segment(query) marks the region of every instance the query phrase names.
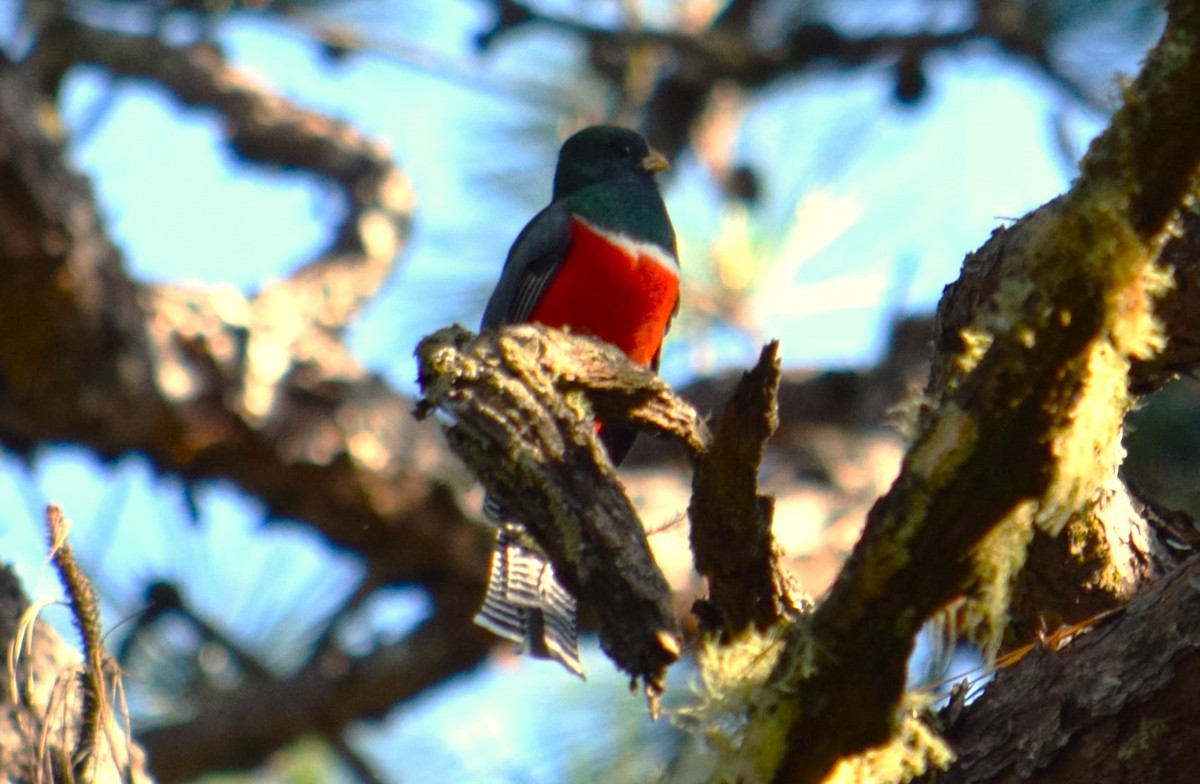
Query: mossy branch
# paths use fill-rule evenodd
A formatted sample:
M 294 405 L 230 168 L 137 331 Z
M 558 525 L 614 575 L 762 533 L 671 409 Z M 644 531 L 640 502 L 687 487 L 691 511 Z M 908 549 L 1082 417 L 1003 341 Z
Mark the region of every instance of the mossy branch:
M 594 403 L 606 421 L 634 423 L 673 436 L 693 450 L 704 448 L 709 436 L 701 419 L 650 371 L 628 362 L 618 349 L 594 340 L 526 324 L 476 336 L 460 327 L 444 328 L 418 344 L 419 378 L 425 396 L 418 413 L 441 409 L 455 420 L 445 431 L 450 445 L 498 502 L 522 521 L 553 562 L 557 576 L 573 594 L 598 614 L 601 646 L 618 666 L 643 681 L 651 692 L 661 691 L 663 674 L 680 652 L 678 625 L 672 611 L 670 588 L 649 551 L 643 527 L 595 432 L 591 408 Z
M 959 761 L 945 772 L 916 779 L 923 784 L 978 784 L 982 782 L 1053 782 L 1188 781 L 1195 779 L 1200 733 L 1200 610 L 1196 589 L 1200 582 L 1200 559 L 1194 558 L 1137 594 L 1124 608 L 1108 613 L 1088 625 L 1028 646 L 1028 652 L 1016 662 L 999 670 L 983 696 L 968 705 L 959 704 L 944 715 L 946 739 L 953 746 Z
M 1157 263 L 1159 252 L 1194 194 L 1200 155 L 1200 135 L 1193 127 L 1200 112 L 1200 13 L 1194 4 L 1172 3 L 1168 27 L 1109 129 L 1096 140 L 1083 164 L 1083 174 L 1068 193 L 997 234 L 964 265 L 962 281 L 943 297 L 937 357 L 915 436 L 893 488 L 871 509 L 864 534 L 827 599 L 789 637 L 758 710 L 787 727 L 779 746 L 759 753 L 783 755 L 774 775 L 777 782 L 822 782 L 840 760 L 886 741 L 898 725 L 904 691 L 905 667 L 919 627 L 954 599 L 973 597 L 975 610 L 968 620 L 977 641 L 994 652 L 1007 622 L 1008 591 L 1035 526 L 1057 533 L 1071 516 L 1094 502 L 1121 462 L 1120 430 L 1130 403 L 1130 366 L 1153 359 L 1165 342 L 1152 312 L 1171 283 Z

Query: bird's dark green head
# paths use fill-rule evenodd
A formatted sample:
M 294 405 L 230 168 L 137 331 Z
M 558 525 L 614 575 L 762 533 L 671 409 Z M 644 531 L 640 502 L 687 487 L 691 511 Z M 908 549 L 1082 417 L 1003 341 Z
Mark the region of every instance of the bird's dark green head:
M 568 197 L 584 188 L 601 183 L 639 180 L 653 182 L 654 174 L 669 167 L 667 160 L 660 154 L 650 149 L 646 141 L 635 131 L 613 126 L 592 126 L 576 133 L 565 142 L 560 151 L 554 182 L 553 199 L 557 200 Z

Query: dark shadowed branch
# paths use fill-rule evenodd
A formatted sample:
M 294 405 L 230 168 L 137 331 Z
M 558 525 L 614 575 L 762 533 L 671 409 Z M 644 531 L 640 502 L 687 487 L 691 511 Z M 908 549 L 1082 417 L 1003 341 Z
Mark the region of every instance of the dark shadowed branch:
M 363 718 L 377 718 L 459 673 L 477 666 L 492 644 L 491 636 L 469 622 L 475 607 L 474 601 L 460 608 L 458 618 L 448 618 L 449 612 L 439 612 L 396 644 L 378 646 L 364 656 L 351 656 L 336 650 L 325 651 L 291 676 L 249 680 L 236 690 L 207 705 L 201 713 L 188 721 L 154 726 L 139 732 L 139 740 L 153 756 L 153 773 L 160 783 L 186 781 L 213 770 L 238 770 L 263 764 L 270 754 L 308 735 L 327 735 Z
M 712 446 L 696 459 L 693 493 L 689 509 L 692 551 L 697 571 L 706 577 L 709 595 L 700 613 L 702 622 L 709 613 L 715 614 L 716 628 L 731 636 L 751 626 L 763 631 L 781 622 L 794 609 L 778 567 L 773 532 L 774 499 L 758 492 L 758 476 L 766 443 L 778 425 L 777 402 L 779 376 L 778 341 L 766 345 L 755 368 L 745 374 L 721 413 Z
M 332 243 L 283 282 L 270 285 L 256 299 L 274 298 L 300 310 L 309 322 L 336 333 L 346 328 L 391 272 L 408 235 L 415 199 L 407 178 L 393 166 L 389 149 L 349 124 L 303 108 L 280 98 L 274 89 L 231 65 L 217 47 L 206 43 L 175 47 L 152 35 L 125 34 L 62 18 L 42 29 L 35 51 L 23 66 L 36 75 L 41 83 L 56 88 L 63 74 L 82 63 L 101 67 L 118 77 L 141 80 L 165 88 L 167 97 L 183 106 L 205 110 L 219 116 L 229 150 L 247 163 L 279 170 L 308 172 L 335 186 L 347 207 L 339 225 L 332 231 Z
M 259 722 L 263 716 L 246 710 L 242 692 L 225 694 L 188 722 L 145 735 L 146 747 L 164 779 L 172 769 L 193 776 L 233 759 L 244 766 L 303 735 L 383 711 L 482 661 L 494 642 L 469 621 L 486 576 L 487 536 L 462 510 L 451 487 L 466 480 L 433 426 L 412 422 L 410 402 L 363 369 L 341 341 L 340 328 L 391 267 L 410 205 L 388 195 L 403 178 L 376 145 L 317 114 L 305 112 L 256 84 L 204 47 L 165 51 L 140 40 L 104 32 L 96 46 L 112 44 L 123 57 L 161 53 L 167 62 L 143 61 L 147 74 L 163 64 L 226 115 L 231 127 L 261 121 L 260 133 L 279 142 L 254 148 L 263 164 L 272 150 L 289 154 L 274 164 L 300 168 L 311 154 L 311 170 L 336 178 L 340 169 L 356 195 L 345 225 L 368 228 L 383 216 L 386 242 L 337 243 L 289 279 L 249 296 L 228 287 L 142 286 L 130 278 L 106 232 L 89 185 L 66 166 L 63 146 L 38 114 L 44 100 L 37 62 L 0 70 L 0 383 L 0 443 L 14 453 L 29 455 L 42 443 L 77 443 L 108 459 L 139 453 L 159 471 L 193 481 L 226 478 L 263 501 L 267 516 L 303 520 L 333 544 L 362 557 L 371 585 L 420 585 L 430 593 L 436 645 L 395 645 L 345 660 L 353 675 L 335 676 L 315 663 L 301 672 L 316 679 L 312 684 L 270 679 L 248 686 L 271 716 L 293 716 L 270 733 L 249 731 L 238 719 Z M 224 733 L 226 756 L 177 738 L 207 730 Z M 338 709 L 331 713 L 311 707 L 336 693 Z M 289 146 L 285 139 L 307 133 L 312 143 Z M 104 58 L 81 43 L 76 57 Z
M 1196 751 L 1200 740 L 1200 559 L 1193 560 L 1140 593 L 1123 609 L 1054 646 L 1039 644 L 1015 665 L 1001 670 L 974 703 L 954 712 L 944 731 L 959 757 L 956 764 L 944 773 L 924 780 L 947 784 L 987 781 L 1056 782 L 1127 781 L 1136 769 L 1136 779 L 1161 782 L 1191 780 L 1196 769 Z
M 692 31 L 650 30 L 633 23 L 616 29 L 542 11 L 518 0 L 493 0 L 493 25 L 476 38 L 483 49 L 518 31 L 539 26 L 560 30 L 586 41 L 592 66 L 619 88 L 626 104 L 622 113 L 643 116 L 649 141 L 672 159 L 686 144 L 712 95 L 725 83 L 757 88 L 822 65 L 833 65 L 845 70 L 894 64 L 896 101 L 910 105 L 924 98 L 929 58 L 982 43 L 994 45 L 1056 85 L 1069 99 L 1103 112 L 1107 102 L 1074 79 L 1053 60 L 1047 25 L 1037 23 L 1035 10 L 1024 11 L 1005 4 L 1002 11 L 992 11 L 992 3 L 978 3 L 977 13 L 960 27 L 951 30 L 888 32 L 861 36 L 839 30 L 835 24 L 814 14 L 795 14 L 783 21 L 767 3 L 731 3 L 704 28 Z M 757 17 L 771 18 L 777 25 L 769 37 L 752 32 Z M 638 90 L 630 85 L 653 84 L 653 90 Z M 663 71 L 647 79 L 646 68 Z

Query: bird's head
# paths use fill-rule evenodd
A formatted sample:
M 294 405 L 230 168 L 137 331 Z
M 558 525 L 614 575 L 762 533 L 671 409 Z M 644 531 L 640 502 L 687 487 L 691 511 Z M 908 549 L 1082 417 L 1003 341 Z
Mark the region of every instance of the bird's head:
M 553 200 L 565 198 L 584 188 L 601 183 L 635 180 L 652 181 L 655 173 L 670 168 L 665 157 L 651 149 L 645 139 L 635 131 L 613 126 L 592 126 L 576 133 L 564 143 L 559 154 L 554 183 Z

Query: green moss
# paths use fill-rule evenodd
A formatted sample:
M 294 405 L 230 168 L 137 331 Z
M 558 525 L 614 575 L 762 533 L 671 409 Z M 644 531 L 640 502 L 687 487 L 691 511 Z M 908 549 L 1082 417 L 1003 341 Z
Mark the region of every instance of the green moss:
M 898 728 L 888 743 L 842 760 L 825 780 L 825 784 L 902 784 L 935 770 L 946 770 L 955 758 L 950 746 L 932 729 L 931 702 L 927 695 L 910 692 L 905 695 Z
M 709 637 L 702 641 L 697 661 L 701 676 L 694 705 L 675 712 L 671 720 L 701 741 L 708 750 L 709 769 L 696 781 L 753 783 L 770 781 L 787 748 L 788 732 L 799 707 L 796 702 L 770 685 L 771 676 L 785 651 L 785 642 L 789 636 L 808 634 L 807 623 L 800 621 L 789 627 L 774 627 L 764 634 L 751 630 L 726 643 Z M 792 660 L 786 664 L 801 678 L 811 675 L 811 656 L 794 653 L 809 650 L 793 643 L 787 646 Z
M 994 334 L 990 331 L 983 328 L 968 327 L 960 330 L 959 335 L 964 347 L 963 351 L 955 355 L 953 359 L 956 369 L 963 375 L 970 373 L 979 363 L 986 354 L 994 339 Z
M 956 624 L 966 638 L 979 647 L 988 662 L 993 661 L 998 653 L 1007 627 L 1012 597 L 1012 587 L 1018 574 L 1025 562 L 1028 544 L 1032 537 L 1032 520 L 1036 504 L 1030 501 L 1018 506 L 1001 524 L 997 526 L 980 542 L 975 551 L 974 582 L 970 598 L 956 610 Z

